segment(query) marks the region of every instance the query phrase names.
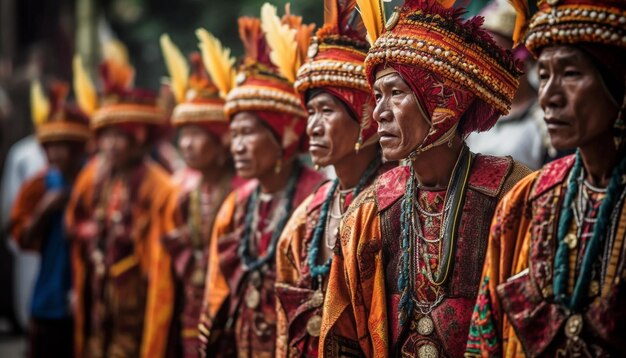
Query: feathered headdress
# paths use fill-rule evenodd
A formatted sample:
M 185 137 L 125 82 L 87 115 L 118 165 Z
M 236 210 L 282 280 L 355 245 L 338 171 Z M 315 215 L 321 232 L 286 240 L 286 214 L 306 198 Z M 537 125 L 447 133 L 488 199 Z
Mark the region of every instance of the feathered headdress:
M 299 68 L 301 59 L 299 55 L 298 44 L 296 38 L 298 31 L 287 24 L 282 22 L 278 16 L 276 7 L 266 2 L 261 9 L 261 28 L 265 33 L 265 37 L 270 49 L 270 59 L 274 65 L 278 68 L 280 74 L 290 82 L 294 82 L 297 69 Z
M 172 91 L 178 103 L 182 103 L 184 101 L 188 86 L 189 67 L 184 57 L 179 48 L 175 45 L 167 33 L 160 36 L 160 43 L 165 61 L 170 77 Z
M 197 29 L 196 34 L 200 42 L 198 45 L 201 51 L 204 65 L 218 89 L 222 98 L 226 98 L 227 94 L 236 86 L 235 80 L 236 74 L 234 66 L 235 60 L 231 55 L 230 49 L 223 47 L 220 41 L 210 33 L 204 29 Z
M 360 14 L 367 32 L 367 36 L 370 43 L 373 44 L 378 38 L 384 29 L 385 23 L 385 15 L 383 5 L 381 0 L 356 0 L 357 8 Z
M 38 139 L 41 143 L 46 143 L 54 141 L 77 141 L 82 142 L 87 141 L 90 137 L 89 123 L 87 117 L 81 112 L 70 106 L 66 103 L 69 87 L 67 83 L 61 82 L 54 82 L 49 89 L 49 96 L 47 96 L 40 82 L 35 80 L 31 85 L 31 106 L 32 118 L 35 126 Z
M 92 116 L 98 108 L 98 95 L 95 86 L 83 64 L 82 59 L 77 53 L 73 59 L 73 81 L 74 93 L 79 106 L 87 115 Z
M 299 69 L 295 86 L 304 105 L 309 89 L 318 88 L 330 93 L 343 102 L 349 108 L 354 119 L 358 121 L 361 126 L 360 135 L 355 146 L 357 150 L 364 145 L 376 142 L 377 138 L 375 134 L 377 129 L 376 123 L 371 120 L 372 104 L 370 90 L 365 74 L 364 63 L 369 45 L 366 39 L 366 31 L 360 16 L 356 10 L 356 0 L 324 0 L 324 26 L 318 30 L 308 49 L 308 61 Z
M 48 117 L 50 113 L 50 102 L 44 92 L 40 81 L 36 80 L 31 83 L 30 95 L 31 103 L 31 114 L 33 122 L 37 128 L 38 127 L 47 121 Z
M 114 40 L 103 44 L 103 52 L 104 58 L 99 70 L 103 85 L 103 91 L 100 106 L 92 118 L 92 125 L 96 130 L 106 126 L 121 124 L 145 124 L 158 126 L 165 123 L 165 118 L 161 108 L 157 104 L 156 95 L 150 91 L 132 87 L 135 71 L 129 61 L 127 49 L 121 42 Z
M 508 0 L 513 7 L 517 13 L 512 39 L 514 43 L 514 48 L 521 44 L 524 40 L 524 36 L 528 28 L 528 19 L 530 15 L 529 5 L 527 0 Z
M 245 56 L 236 78 L 238 84 L 227 96 L 225 111 L 229 118 L 242 111 L 252 111 L 272 128 L 282 146 L 284 158 L 291 157 L 297 150 L 306 126 L 306 113 L 293 87 L 297 69 L 304 58 L 304 53 L 313 29 L 313 25 L 303 25 L 300 17 L 292 15 L 287 5 L 285 17 L 280 19 L 274 6 L 265 3 L 261 10 L 261 20 L 248 17 L 239 18 L 239 33 L 245 49 Z
M 135 71 L 134 67 L 130 64 L 128 56 L 128 51 L 122 43 L 116 40 L 112 40 L 103 44 L 103 61 L 100 66 L 100 75 L 102 79 L 104 87 L 104 95 L 122 95 L 127 93 L 132 87 L 134 79 Z
M 190 67 L 180 51 L 167 35 L 161 35 L 161 43 L 166 63 L 171 79 L 171 83 L 177 102 L 171 117 L 173 126 L 178 127 L 188 124 L 200 125 L 212 130 L 216 130 L 218 136 L 222 136 L 227 130 L 227 123 L 223 110 L 224 101 L 219 95 L 219 91 L 207 72 L 203 63 L 202 56 L 197 52 L 191 53 L 189 57 Z M 221 51 L 218 56 L 222 55 Z

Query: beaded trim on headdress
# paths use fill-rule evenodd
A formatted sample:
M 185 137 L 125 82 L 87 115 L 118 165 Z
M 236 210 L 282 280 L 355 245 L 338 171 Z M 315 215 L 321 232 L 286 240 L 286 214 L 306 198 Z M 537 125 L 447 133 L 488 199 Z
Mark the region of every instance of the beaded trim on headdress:
M 324 26 L 318 30 L 316 36 L 312 38 L 307 53 L 308 61 L 300 67 L 294 86 L 301 95 L 309 89 L 329 86 L 346 87 L 366 92 L 370 90 L 366 79 L 364 62 L 369 46 L 365 38 L 365 29 L 355 9 L 355 3 L 335 0 L 326 0 L 324 4 L 325 8 Z
M 626 2 L 619 0 L 594 1 L 552 0 L 550 1 L 541 1 L 539 5 L 539 12 L 533 16 L 528 26 L 528 31 L 526 39 L 526 46 L 536 57 L 542 48 L 549 45 L 585 43 L 598 43 L 626 48 Z
M 77 109 L 69 107 L 66 102 L 66 98 L 70 87 L 64 83 L 55 83 L 50 90 L 50 99 L 46 96 L 40 83 L 35 81 L 31 86 L 31 105 L 32 119 L 35 126 L 36 136 L 40 143 L 44 144 L 49 142 L 62 141 L 70 141 L 87 142 L 91 137 L 91 132 L 89 128 L 88 119 L 86 115 Z
M 511 54 L 497 47 L 487 33 L 480 28 L 483 18 L 477 17 L 464 22 L 460 18 L 461 12 L 453 9 L 445 9 L 433 1 L 419 0 L 407 0 L 404 6 L 399 8 L 390 19 L 386 27 L 387 31 L 378 38 L 371 49 L 365 63 L 370 82 L 377 66 L 391 62 L 419 66 L 442 76 L 467 88 L 482 100 L 495 108 L 502 114 L 508 113 L 512 100 L 517 88 L 520 72 Z
M 295 88 L 300 92 L 304 92 L 311 88 L 318 88 L 328 86 L 336 86 L 352 88 L 363 91 L 369 91 L 369 86 L 365 74 L 363 62 L 349 61 L 319 60 L 306 63 L 299 69 L 298 77 L 295 83 Z M 317 45 L 323 50 L 324 45 Z
M 117 103 L 109 105 L 105 105 L 96 112 L 92 118 L 92 129 L 100 129 L 107 126 L 130 123 L 153 125 L 159 125 L 164 124 L 164 115 L 160 108 L 150 105 L 144 105 L 131 103 L 127 104 L 121 103 Z
M 279 86 L 264 86 L 262 85 L 256 86 L 246 83 L 246 85 L 237 87 L 230 92 L 227 98 L 225 109 L 226 115 L 230 117 L 236 113 L 243 111 L 276 111 L 290 114 L 301 117 L 306 117 L 306 113 L 302 106 L 298 97 L 292 92 L 279 89 Z

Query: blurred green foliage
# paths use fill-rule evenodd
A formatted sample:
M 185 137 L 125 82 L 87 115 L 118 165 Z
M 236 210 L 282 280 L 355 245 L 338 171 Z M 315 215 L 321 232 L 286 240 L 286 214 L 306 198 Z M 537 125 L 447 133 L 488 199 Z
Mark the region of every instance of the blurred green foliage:
M 185 54 L 197 50 L 197 39 L 194 31 L 200 27 L 204 27 L 218 37 L 224 45 L 231 48 L 234 55 L 238 57 L 242 54 L 242 48 L 238 33 L 237 19 L 241 16 L 259 16 L 261 6 L 265 0 L 221 0 L 180 0 L 176 1 L 154 0 L 113 0 L 104 4 L 104 14 L 112 26 L 115 33 L 129 48 L 131 59 L 137 70 L 136 85 L 157 90 L 163 76 L 167 75 L 158 40 L 161 33 L 168 33 Z M 323 11 L 322 0 L 296 0 L 291 3 L 291 13 L 303 16 L 304 22 L 320 24 L 323 20 Z M 272 0 L 271 3 L 277 6 L 281 15 L 288 0 Z

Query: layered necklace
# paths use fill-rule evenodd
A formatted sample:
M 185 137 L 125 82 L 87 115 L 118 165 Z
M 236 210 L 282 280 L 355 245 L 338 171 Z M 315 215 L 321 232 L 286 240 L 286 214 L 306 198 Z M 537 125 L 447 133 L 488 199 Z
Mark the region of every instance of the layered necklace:
M 332 262 L 333 256 L 329 257 L 324 263 L 318 265 L 318 260 L 321 238 L 326 235 L 326 246 L 332 250 L 336 246 L 329 242 L 328 237 L 328 226 L 331 219 L 339 219 L 343 218 L 343 214 L 344 200 L 340 200 L 339 206 L 342 211 L 340 215 L 334 215 L 330 213 L 332 204 L 339 186 L 339 179 L 335 178 L 322 205 L 319 219 L 313 232 L 313 236 L 308 248 L 307 259 L 311 274 L 313 278 L 321 279 L 329 273 Z M 342 199 L 352 191 L 353 199 L 359 194 L 374 175 L 380 166 L 380 159 L 378 158 L 370 163 L 361 177 L 357 186 L 353 189 L 338 192 L 340 197 Z
M 251 196 L 247 204 L 246 213 L 242 238 L 238 251 L 239 256 L 246 272 L 256 271 L 273 259 L 276 249 L 277 242 L 287 221 L 290 216 L 297 184 L 302 169 L 300 163 L 296 161 L 293 171 L 289 179 L 286 187 L 284 200 L 274 210 L 280 210 L 280 215 L 271 221 L 276 223 L 271 225 L 273 231 L 270 242 L 265 255 L 263 256 L 258 255 L 252 256 L 250 248 L 252 239 L 257 228 L 259 206 L 262 194 L 260 191 L 260 186 L 258 186 Z
M 190 239 L 196 266 L 191 276 L 191 282 L 197 285 L 204 285 L 206 267 L 201 264 L 205 248 L 208 243 L 207 239 L 210 235 L 210 231 L 220 204 L 228 193 L 229 183 L 231 179 L 231 175 L 224 175 L 216 185 L 210 189 L 209 193 L 203 192 L 204 182 L 201 181 L 197 187 L 190 193 L 188 209 L 189 215 L 187 222 L 190 235 Z
M 443 285 L 446 281 L 451 269 L 466 188 L 473 159 L 468 147 L 464 145 L 455 164 L 446 192 L 442 212 L 435 214 L 429 212 L 427 216 L 441 216 L 441 223 L 438 237 L 434 239 L 428 239 L 424 233 L 419 217 L 415 212 L 424 210 L 416 203 L 417 193 L 417 180 L 414 168 L 410 165 L 411 174 L 406 186 L 406 192 L 402 200 L 400 222 L 402 231 L 401 252 L 399 266 L 398 285 L 401 295 L 398 310 L 399 325 L 404 325 L 410 318 L 416 306 L 423 315 L 429 314 L 444 298 Z M 422 265 L 426 268 L 421 272 L 428 280 L 436 295 L 434 300 L 416 298 L 416 276 Z M 437 269 L 433 273 L 425 246 L 429 244 L 435 244 L 439 246 L 438 250 L 440 259 Z M 419 241 L 424 241 L 424 245 Z
M 569 296 L 567 287 L 570 274 L 569 259 L 570 250 L 576 249 L 577 237 L 572 237 L 573 233 L 569 233 L 572 221 L 576 215 L 580 225 L 585 218 L 582 213 L 577 212 L 575 201 L 583 184 L 579 178 L 583 175 L 582 159 L 579 150 L 576 154 L 576 159 L 568 180 L 567 191 L 559 220 L 557 235 L 558 244 L 554 260 L 554 295 L 556 301 L 574 312 L 580 312 L 585 299 L 588 295 L 594 265 L 600 254 L 601 248 L 605 243 L 611 219 L 611 214 L 614 209 L 619 198 L 619 189 L 622 183 L 622 176 L 626 171 L 626 157 L 622 158 L 620 162 L 613 170 L 609 184 L 606 190 L 606 194 L 599 208 L 592 235 L 585 246 L 580 269 L 575 281 L 573 292 Z

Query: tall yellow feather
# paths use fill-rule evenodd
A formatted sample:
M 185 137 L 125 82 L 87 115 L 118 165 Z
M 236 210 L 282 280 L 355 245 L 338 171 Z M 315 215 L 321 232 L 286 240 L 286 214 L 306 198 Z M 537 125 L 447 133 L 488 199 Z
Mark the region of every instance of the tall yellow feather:
M 277 8 L 265 2 L 261 9 L 261 26 L 265 34 L 267 42 L 271 50 L 270 55 L 270 59 L 274 65 L 276 65 L 282 75 L 291 82 L 295 82 L 297 70 L 300 66 L 296 38 L 297 31 L 291 28 L 287 25 L 283 25 L 277 14 Z
M 356 0 L 358 10 L 361 16 L 364 25 L 367 31 L 367 36 L 370 43 L 373 44 L 381 34 L 385 25 L 385 16 L 382 1 L 380 0 Z
M 199 47 L 201 51 L 204 65 L 211 78 L 215 85 L 219 88 L 221 97 L 226 98 L 227 94 L 235 85 L 236 72 L 234 66 L 235 60 L 231 55 L 230 49 L 223 47 L 220 41 L 205 29 L 200 28 L 196 30 L 196 34 L 200 42 Z
M 508 0 L 515 9 L 517 13 L 516 21 L 514 31 L 512 38 L 514 42 L 514 47 L 518 46 L 523 42 L 525 34 L 528 28 L 528 24 L 530 15 L 529 5 L 527 0 Z
M 161 47 L 169 74 L 170 75 L 172 91 L 178 103 L 180 103 L 184 101 L 188 86 L 189 68 L 188 64 L 180 50 L 172 41 L 168 34 L 163 34 L 160 38 L 160 43 Z
M 50 109 L 50 103 L 43 90 L 41 83 L 38 81 L 33 81 L 31 84 L 30 94 L 31 106 L 31 113 L 33 122 L 36 127 L 46 122 L 49 115 Z
M 98 98 L 95 86 L 84 66 L 80 55 L 76 54 L 73 59 L 73 84 L 75 96 L 79 107 L 89 116 L 94 114 L 98 106 Z
M 103 58 L 113 60 L 121 64 L 130 64 L 129 60 L 128 51 L 125 45 L 121 41 L 113 39 L 108 41 L 104 43 L 102 48 L 103 52 Z

